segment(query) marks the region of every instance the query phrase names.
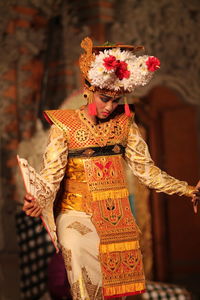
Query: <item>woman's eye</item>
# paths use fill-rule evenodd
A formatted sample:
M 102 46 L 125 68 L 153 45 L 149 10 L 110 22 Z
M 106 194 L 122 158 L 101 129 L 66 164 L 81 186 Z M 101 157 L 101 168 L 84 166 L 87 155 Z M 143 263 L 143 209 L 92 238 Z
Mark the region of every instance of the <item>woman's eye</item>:
M 106 97 L 100 97 L 101 100 L 105 103 L 110 102 L 108 101 L 112 100 Z M 119 102 L 121 98 L 117 98 L 111 101 L 114 103 L 118 103 Z
M 119 103 L 120 99 L 121 98 L 118 98 L 116 99 L 112 102 Z
M 108 102 L 109 100 L 109 99 L 101 97 L 101 100 L 104 102 Z

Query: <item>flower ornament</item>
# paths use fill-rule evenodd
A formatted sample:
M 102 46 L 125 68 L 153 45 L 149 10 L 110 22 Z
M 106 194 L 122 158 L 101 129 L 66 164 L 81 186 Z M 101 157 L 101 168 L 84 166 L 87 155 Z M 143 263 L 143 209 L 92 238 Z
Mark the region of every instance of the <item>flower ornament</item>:
M 89 37 L 85 37 L 81 43 L 81 46 L 86 52 L 80 55 L 79 62 L 81 71 L 85 80 L 85 87 L 86 91 L 84 95 L 87 98 L 90 115 L 96 115 L 96 109 L 94 101 L 94 92 L 99 91 L 111 97 L 115 97 L 124 94 L 133 92 L 136 87 L 148 84 L 154 73 L 160 66 L 160 62 L 156 57 L 144 55 L 142 56 L 136 56 L 135 53 L 139 51 L 144 50 L 144 46 L 135 46 L 119 44 L 114 44 L 106 43 L 101 46 L 94 46 L 92 41 Z M 130 117 L 131 113 L 126 98 L 124 96 L 125 108 L 125 114 Z
M 128 64 L 126 62 L 122 61 L 120 62 L 119 62 L 118 66 L 117 66 L 115 74 L 116 74 L 116 76 L 120 79 L 118 80 L 122 80 L 124 78 L 128 79 L 130 76 L 130 71 L 128 71 L 127 66 L 128 68 Z
M 108 71 L 113 70 L 115 71 L 115 75 L 121 80 L 124 78 L 129 78 L 130 76 L 130 71 L 127 70 L 127 63 L 123 61 L 117 60 L 115 56 L 111 55 L 108 57 L 104 58 L 104 64 L 103 64 Z
M 151 56 L 150 56 L 146 62 L 147 67 L 149 71 L 153 72 L 160 68 L 160 62 L 158 58 Z
M 131 51 L 126 50 L 122 50 L 119 48 L 114 48 L 108 50 L 100 51 L 95 56 L 94 62 L 92 61 L 88 75 L 91 84 L 97 88 L 124 92 L 127 93 L 131 92 L 138 86 L 143 86 L 147 84 L 151 79 L 153 75 L 153 72 L 157 70 L 160 66 L 160 61 L 156 57 L 144 55 L 136 57 Z
M 103 59 L 104 63 L 103 64 L 108 71 L 115 69 L 117 67 L 118 63 L 115 56 L 111 55 L 110 56 Z

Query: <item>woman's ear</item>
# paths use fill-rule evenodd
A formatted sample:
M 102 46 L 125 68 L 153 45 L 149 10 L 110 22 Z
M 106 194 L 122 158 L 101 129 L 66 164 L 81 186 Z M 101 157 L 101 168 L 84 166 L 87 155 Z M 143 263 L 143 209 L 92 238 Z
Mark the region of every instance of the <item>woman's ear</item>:
M 83 95 L 85 99 L 88 99 L 89 95 L 88 90 L 86 89 L 83 90 Z

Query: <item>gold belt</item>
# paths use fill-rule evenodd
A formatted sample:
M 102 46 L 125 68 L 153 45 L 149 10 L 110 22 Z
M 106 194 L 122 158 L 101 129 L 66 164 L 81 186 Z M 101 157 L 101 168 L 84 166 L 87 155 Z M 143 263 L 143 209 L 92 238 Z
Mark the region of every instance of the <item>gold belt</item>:
M 81 211 L 89 213 L 92 213 L 91 206 L 91 195 L 88 189 L 87 183 L 85 182 L 79 182 L 75 180 L 71 180 L 67 179 L 65 185 L 65 191 L 60 204 L 59 207 L 59 212 L 63 212 L 67 210 L 74 210 Z

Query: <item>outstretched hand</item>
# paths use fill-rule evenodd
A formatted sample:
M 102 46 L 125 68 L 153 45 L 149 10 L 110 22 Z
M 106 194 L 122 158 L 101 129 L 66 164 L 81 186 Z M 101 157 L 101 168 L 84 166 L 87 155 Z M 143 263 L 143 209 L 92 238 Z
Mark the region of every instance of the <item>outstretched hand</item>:
M 199 181 L 196 186 L 196 191 L 193 192 L 192 200 L 191 200 L 193 204 L 194 213 L 196 214 L 198 209 L 198 205 L 200 202 L 200 181 Z
M 42 210 L 37 202 L 34 197 L 29 194 L 26 194 L 24 198 L 24 204 L 22 210 L 23 208 L 23 210 L 26 214 L 27 215 L 33 217 L 39 217 L 41 215 L 42 211 Z

